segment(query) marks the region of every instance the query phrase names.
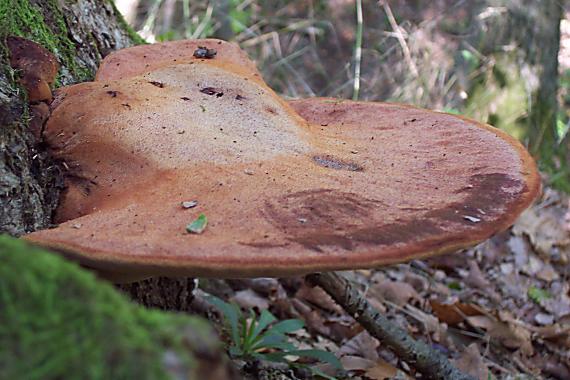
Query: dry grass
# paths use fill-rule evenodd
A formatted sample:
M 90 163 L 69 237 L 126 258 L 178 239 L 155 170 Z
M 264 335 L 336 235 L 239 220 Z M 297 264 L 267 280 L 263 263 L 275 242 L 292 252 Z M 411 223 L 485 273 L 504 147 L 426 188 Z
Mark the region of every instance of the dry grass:
M 226 0 L 197 1 L 193 0 L 118 0 L 118 6 L 124 11 L 134 27 L 150 42 L 174 39 L 216 37 L 233 40 L 242 46 L 256 62 L 270 86 L 286 97 L 325 96 L 403 102 L 439 110 L 465 112 L 486 122 L 493 116 L 493 107 L 502 107 L 499 99 L 510 98 L 503 93 L 493 94 L 499 101 L 486 97 L 484 104 L 479 104 L 480 100 L 471 101 L 470 96 L 478 84 L 493 86 L 490 79 L 496 64 L 495 55 L 511 51 L 513 47 L 497 43 L 489 49 L 489 42 L 481 43 L 480 38 L 496 20 L 504 16 L 505 9 L 500 7 L 486 7 L 464 0 L 439 0 L 428 3 L 409 0 L 405 1 L 301 0 L 286 1 Z M 524 114 L 508 115 L 510 124 Z M 362 20 L 358 21 L 358 7 L 362 7 Z M 479 45 L 487 45 L 485 53 L 478 50 Z M 567 56 L 564 49 L 560 57 Z
M 198 38 L 222 35 L 233 28 L 231 39 L 239 43 L 257 63 L 269 84 L 279 92 L 289 97 L 326 96 L 349 98 L 356 97 L 367 100 L 388 100 L 405 102 L 436 109 L 456 109 L 463 104 L 464 93 L 458 77 L 467 75 L 462 65 L 458 64 L 458 52 L 471 37 L 474 19 L 470 19 L 469 4 L 461 0 L 432 2 L 429 7 L 413 1 L 399 2 L 364 2 L 362 23 L 357 23 L 357 8 L 354 1 L 341 0 L 321 1 L 298 0 L 294 1 L 217 1 L 201 2 L 186 0 L 144 0 L 137 4 L 133 25 L 151 42 L 164 39 Z M 358 26 L 362 27 L 362 42 L 358 41 Z M 127 0 L 132 9 L 134 0 Z

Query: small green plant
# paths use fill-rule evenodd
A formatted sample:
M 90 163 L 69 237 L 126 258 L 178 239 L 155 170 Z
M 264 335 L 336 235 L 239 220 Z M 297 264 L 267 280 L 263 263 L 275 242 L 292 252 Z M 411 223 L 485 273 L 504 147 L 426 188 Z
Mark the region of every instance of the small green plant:
M 542 301 L 552 297 L 550 293 L 546 290 L 532 286 L 531 285 L 528 289 L 527 293 L 529 298 L 533 301 L 539 305 Z
M 254 311 L 250 311 L 247 319 L 237 305 L 228 303 L 214 296 L 210 296 L 206 300 L 220 310 L 223 314 L 231 342 L 228 350 L 231 357 L 247 360 L 255 359 L 276 362 L 281 362 L 299 366 L 291 361 L 292 357 L 303 357 L 312 358 L 331 365 L 336 369 L 343 369 L 340 361 L 331 353 L 327 351 L 314 349 L 298 349 L 289 341 L 287 335 L 303 328 L 304 322 L 298 319 L 290 319 L 277 322 L 276 316 L 264 309 L 258 317 Z M 313 366 L 307 367 L 315 374 L 328 379 L 333 379 L 322 373 Z
M 461 291 L 462 290 L 462 286 L 459 282 L 455 281 L 453 281 L 447 284 L 447 285 L 449 289 L 457 291 Z

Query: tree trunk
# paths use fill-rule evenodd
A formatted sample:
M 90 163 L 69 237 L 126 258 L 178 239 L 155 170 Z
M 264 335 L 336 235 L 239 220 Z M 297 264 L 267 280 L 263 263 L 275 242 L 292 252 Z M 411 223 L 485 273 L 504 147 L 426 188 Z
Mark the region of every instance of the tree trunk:
M 0 232 L 16 236 L 51 226 L 52 213 L 57 206 L 60 192 L 64 191 L 63 182 L 66 167 L 61 167 L 42 151 L 41 130 L 45 121 L 33 117 L 35 105 L 28 104 L 28 98 L 25 90 L 19 83 L 20 72 L 15 71 L 10 65 L 10 52 L 8 41 L 13 41 L 15 36 L 33 41 L 53 53 L 59 62 L 60 67 L 56 81 L 56 87 L 72 84 L 92 79 L 102 58 L 112 51 L 143 42 L 138 35 L 130 30 L 110 0 L 81 0 L 67 1 L 45 0 L 0 0 L 0 214 Z M 193 284 L 193 279 L 176 280 L 160 279 L 132 285 L 123 285 L 122 289 L 141 303 L 166 309 L 188 310 Z
M 57 203 L 62 184 L 62 170 L 40 151 L 39 142 L 29 130 L 29 117 L 31 113 L 24 93 L 17 83 L 16 75 L 9 65 L 9 53 L 5 43 L 8 36 L 20 36 L 38 43 L 56 55 L 61 67 L 57 81 L 59 85 L 66 85 L 91 79 L 102 57 L 112 50 L 130 46 L 133 40 L 117 17 L 112 3 L 95 0 L 80 0 L 76 2 L 61 3 L 54 0 L 0 0 L 0 144 L 2 151 L 0 158 L 0 232 L 19 235 L 50 226 L 52 213 Z
M 28 104 L 25 94 L 16 82 L 18 74 L 10 67 L 9 56 L 6 39 L 11 36 L 20 36 L 38 43 L 56 55 L 60 65 L 57 81 L 58 86 L 72 84 L 92 79 L 102 58 L 112 51 L 143 42 L 126 24 L 110 0 L 80 0 L 76 2 L 58 2 L 54 0 L 0 0 L 0 144 L 3 148 L 0 158 L 0 231 L 16 236 L 50 226 L 52 213 L 57 205 L 60 192 L 65 190 L 63 186 L 64 169 L 42 152 L 39 133 L 32 133 L 30 120 L 33 110 Z M 162 278 L 148 280 L 139 284 L 122 285 L 121 289 L 139 302 L 146 306 L 179 311 L 181 306 L 190 303 L 193 286 L 193 280 L 171 280 Z M 187 299 L 181 300 L 181 295 L 187 295 Z
M 466 40 L 469 45 L 465 47 L 469 52 L 472 45 L 482 56 L 492 58 L 493 69 L 484 73 L 476 81 L 469 77 L 470 94 L 475 96 L 468 100 L 468 107 L 477 114 L 478 106 L 489 111 L 488 122 L 509 129 L 525 142 L 529 150 L 541 165 L 541 169 L 550 175 L 550 182 L 560 189 L 570 192 L 570 174 L 568 162 L 568 141 L 561 141 L 557 129 L 558 103 L 558 55 L 560 44 L 560 25 L 563 13 L 563 2 L 556 0 L 475 0 L 473 5 L 475 10 L 470 23 L 474 26 Z M 494 106 L 506 108 L 491 111 L 489 98 L 495 100 Z M 466 78 L 473 73 L 468 70 L 462 75 Z M 469 66 L 469 62 L 463 62 L 464 68 Z

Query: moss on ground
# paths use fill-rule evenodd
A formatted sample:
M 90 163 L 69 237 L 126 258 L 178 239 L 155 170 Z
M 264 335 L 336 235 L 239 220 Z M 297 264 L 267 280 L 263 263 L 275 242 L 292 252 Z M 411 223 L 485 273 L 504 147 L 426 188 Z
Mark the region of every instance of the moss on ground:
M 183 367 L 184 378 L 198 378 L 193 374 L 197 369 L 191 351 L 198 347 L 204 352 L 217 352 L 218 343 L 206 321 L 197 318 L 145 309 L 130 302 L 110 285 L 96 279 L 93 274 L 60 257 L 5 235 L 0 236 L 0 379 L 167 379 L 172 372 L 172 362 L 176 363 L 176 373 Z

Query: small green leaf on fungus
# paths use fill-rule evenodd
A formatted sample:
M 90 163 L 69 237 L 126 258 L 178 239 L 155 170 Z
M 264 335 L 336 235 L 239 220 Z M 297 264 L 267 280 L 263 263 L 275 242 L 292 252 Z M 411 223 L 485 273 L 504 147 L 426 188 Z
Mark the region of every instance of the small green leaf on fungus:
M 208 222 L 207 218 L 204 214 L 200 214 L 197 219 L 196 219 L 186 227 L 186 230 L 190 233 L 200 234 L 204 231 L 206 227 Z
M 550 293 L 546 290 L 532 286 L 528 288 L 528 292 L 527 293 L 529 298 L 533 301 L 538 304 L 542 301 L 551 297 Z

